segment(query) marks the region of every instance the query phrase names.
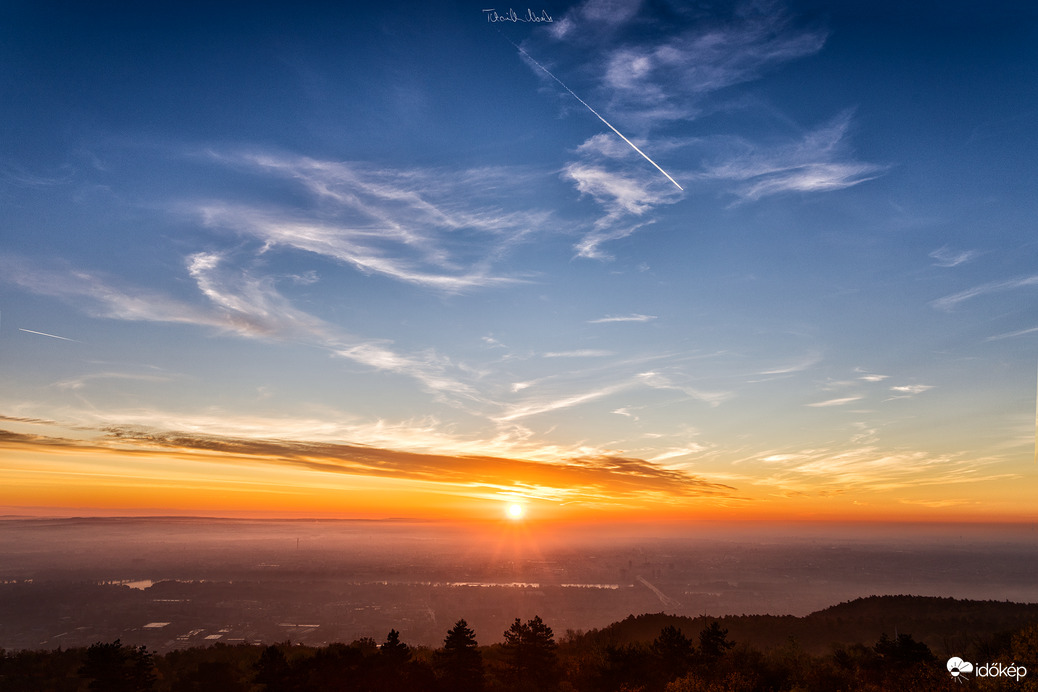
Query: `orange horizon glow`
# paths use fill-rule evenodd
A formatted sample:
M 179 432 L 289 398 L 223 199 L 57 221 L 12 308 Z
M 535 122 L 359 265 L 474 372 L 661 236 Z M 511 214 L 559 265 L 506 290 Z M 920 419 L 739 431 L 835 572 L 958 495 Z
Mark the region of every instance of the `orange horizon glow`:
M 739 507 L 692 503 L 661 508 L 657 506 L 610 506 L 571 504 L 563 506 L 547 501 L 532 501 L 519 517 L 501 509 L 502 498 L 472 497 L 461 492 L 437 491 L 404 487 L 373 487 L 319 491 L 306 489 L 284 492 L 214 486 L 205 487 L 169 486 L 160 481 L 113 485 L 100 478 L 64 486 L 35 486 L 13 482 L 0 491 L 0 514 L 35 516 L 144 516 L 167 515 L 255 518 L 283 517 L 376 520 L 408 519 L 422 521 L 441 521 L 491 525 L 505 521 L 511 524 L 543 525 L 620 522 L 635 525 L 714 522 L 893 523 L 1034 523 L 1034 516 L 993 511 L 968 513 L 949 509 L 880 504 L 867 508 L 840 509 L 807 502 L 765 502 Z
M 637 459 L 595 458 L 550 462 L 489 456 L 425 454 L 349 446 L 203 438 L 193 444 L 156 445 L 152 438 L 106 441 L 20 436 L 2 442 L 5 482 L 0 491 L 0 505 L 5 513 L 55 516 L 69 513 L 264 517 L 281 516 L 375 519 L 401 518 L 493 524 L 501 520 L 533 526 L 600 521 L 637 524 L 716 521 L 893 522 L 1026 522 L 1038 519 L 1026 484 L 994 478 L 945 485 L 946 499 L 935 499 L 934 486 L 862 489 L 852 495 L 819 488 L 780 492 L 766 482 L 711 483 L 709 476 L 652 467 Z
M 385 479 L 351 478 L 332 488 L 285 484 L 275 491 L 262 484 L 217 481 L 185 483 L 156 478 L 114 479 L 102 475 L 66 477 L 59 474 L 42 482 L 31 478 L 10 480 L 0 492 L 0 503 L 6 514 L 63 515 L 74 509 L 75 513 L 176 514 L 219 516 L 226 514 L 243 517 L 308 516 L 350 519 L 414 518 L 420 520 L 497 523 L 503 501 L 507 503 L 505 521 L 535 525 L 576 522 L 621 521 L 637 524 L 710 521 L 899 522 L 942 522 L 1013 523 L 1035 521 L 1033 513 L 1002 511 L 967 511 L 954 507 L 907 506 L 899 502 L 874 502 L 870 506 L 838 507 L 823 499 L 746 501 L 733 506 L 703 498 L 670 498 L 664 506 L 657 502 L 640 503 L 631 499 L 613 503 L 571 501 L 565 504 L 531 498 L 519 516 L 513 516 L 507 496 L 481 493 L 474 496 L 469 488 L 429 488 L 405 481 L 389 482 Z

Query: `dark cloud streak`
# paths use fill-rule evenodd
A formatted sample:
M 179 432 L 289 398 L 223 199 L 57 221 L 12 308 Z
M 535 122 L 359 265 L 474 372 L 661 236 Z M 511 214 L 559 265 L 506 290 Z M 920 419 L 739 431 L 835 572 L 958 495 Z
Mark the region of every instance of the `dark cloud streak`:
M 213 455 L 216 461 L 264 463 L 301 468 L 319 472 L 380 477 L 468 486 L 522 487 L 529 485 L 560 490 L 570 494 L 589 494 L 626 498 L 648 493 L 661 493 L 675 497 L 730 496 L 736 489 L 676 470 L 663 468 L 645 460 L 616 456 L 594 456 L 564 459 L 556 463 L 475 455 L 425 454 L 358 445 L 271 439 L 251 439 L 124 427 L 109 427 L 101 430 L 101 436 L 92 440 L 80 440 L 0 431 L 0 447 L 28 449 L 43 448 L 140 456 L 172 456 L 197 460 Z

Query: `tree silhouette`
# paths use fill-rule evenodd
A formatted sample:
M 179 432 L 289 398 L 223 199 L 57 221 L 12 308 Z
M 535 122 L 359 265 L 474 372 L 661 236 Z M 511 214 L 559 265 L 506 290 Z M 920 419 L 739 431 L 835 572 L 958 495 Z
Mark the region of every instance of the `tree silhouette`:
M 653 677 L 654 669 L 652 659 L 645 647 L 640 644 L 610 645 L 603 649 L 604 661 L 599 667 L 599 674 L 593 682 L 593 689 L 605 692 L 617 692 L 621 690 L 632 690 L 643 689 L 647 681 Z
M 357 644 L 333 643 L 314 652 L 312 657 L 304 659 L 294 666 L 295 677 L 298 681 L 297 686 L 300 690 L 323 690 L 339 692 L 370 689 L 374 687 L 378 673 L 371 661 L 376 660 L 374 653 L 365 654 Z M 377 651 L 377 645 L 371 651 Z
M 372 688 L 372 692 L 382 692 L 382 690 L 405 690 L 409 692 L 417 692 L 421 690 L 431 690 L 435 684 L 435 678 L 431 667 L 423 661 L 412 660 L 412 651 L 409 646 L 400 641 L 400 633 L 394 629 L 389 632 L 385 641 L 379 648 L 374 671 L 376 685 Z
M 557 647 L 552 630 L 543 622 L 539 616 L 535 617 L 524 624 L 518 617 L 504 634 L 505 641 L 503 647 L 514 675 L 513 688 L 517 690 L 535 690 L 540 691 L 556 689 L 560 677 L 557 653 Z
M 736 645 L 727 639 L 728 630 L 720 627 L 719 622 L 715 621 L 700 632 L 699 637 L 700 642 L 699 649 L 700 657 L 707 663 L 713 662 L 720 658 L 729 650 Z
M 376 678 L 385 685 L 387 689 L 405 689 L 405 684 L 408 674 L 408 666 L 412 653 L 409 646 L 400 641 L 400 634 L 396 629 L 391 629 L 387 636 L 385 641 L 379 648 L 376 663 Z
M 240 680 L 238 670 L 227 661 L 200 661 L 194 669 L 188 672 L 171 685 L 172 692 L 246 692 L 248 688 L 245 683 Z
M 651 649 L 658 673 L 665 683 L 686 674 L 693 663 L 694 649 L 692 641 L 682 633 L 681 629 L 668 625 L 661 630 L 660 634 L 651 645 Z
M 154 689 L 156 679 L 152 654 L 143 646 L 137 647 L 123 646 L 118 639 L 111 643 L 96 643 L 88 648 L 83 666 L 79 669 L 79 676 L 91 680 L 87 689 L 98 692 L 146 692 Z
M 256 674 L 254 678 L 254 682 L 263 686 L 264 692 L 289 692 L 293 686 L 293 673 L 284 653 L 278 646 L 271 645 L 265 648 L 255 666 Z
M 483 660 L 476 641 L 474 631 L 468 627 L 465 620 L 461 619 L 448 632 L 442 649 L 437 651 L 434 658 L 434 666 L 444 690 L 463 690 L 475 692 L 481 692 L 485 685 Z
M 379 648 L 379 655 L 389 662 L 396 664 L 402 664 L 407 662 L 411 657 L 411 651 L 408 645 L 400 641 L 400 634 L 396 629 L 391 629 L 387 636 L 386 640 Z
M 901 665 L 908 665 L 919 663 L 936 661 L 936 657 L 925 643 L 917 641 L 909 634 L 898 634 L 895 639 L 891 640 L 886 633 L 882 633 L 881 637 L 874 647 L 874 652 L 887 661 Z

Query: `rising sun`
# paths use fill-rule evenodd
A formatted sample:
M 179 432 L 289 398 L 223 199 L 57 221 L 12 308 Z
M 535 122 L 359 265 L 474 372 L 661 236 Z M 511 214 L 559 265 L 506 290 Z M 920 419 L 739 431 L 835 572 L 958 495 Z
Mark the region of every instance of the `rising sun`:
M 522 518 L 525 513 L 525 509 L 522 505 L 518 504 L 510 504 L 507 508 L 507 513 L 508 517 L 514 520 L 518 520 Z

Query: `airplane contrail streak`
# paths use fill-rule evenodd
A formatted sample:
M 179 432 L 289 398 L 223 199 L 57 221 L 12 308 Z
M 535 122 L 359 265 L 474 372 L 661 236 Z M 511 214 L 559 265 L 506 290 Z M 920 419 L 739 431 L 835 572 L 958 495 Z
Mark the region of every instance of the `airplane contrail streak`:
M 584 101 L 559 79 L 531 56 L 526 51 L 506 37 L 505 38 L 518 50 L 549 76 L 558 83 L 578 101 L 587 108 L 608 127 L 658 170 L 679 189 L 683 191 L 683 188 L 662 168 L 607 121 L 588 104 Z
M 69 341 L 76 341 L 76 340 L 60 336 L 27 329 L 19 328 L 19 331 L 45 336 L 52 338 Z

